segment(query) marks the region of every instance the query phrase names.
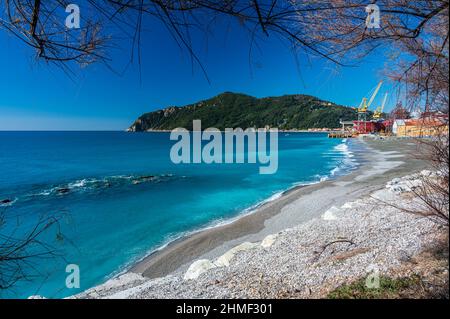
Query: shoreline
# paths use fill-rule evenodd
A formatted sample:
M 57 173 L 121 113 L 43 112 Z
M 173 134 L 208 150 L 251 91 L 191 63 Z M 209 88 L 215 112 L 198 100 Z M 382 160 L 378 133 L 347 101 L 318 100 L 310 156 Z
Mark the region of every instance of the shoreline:
M 340 128 L 332 129 L 323 128 L 319 128 L 317 129 L 303 129 L 305 130 L 297 129 L 278 129 L 278 132 L 283 133 L 313 133 L 317 134 L 318 133 L 327 134 L 329 133 L 341 131 L 341 129 Z M 171 130 L 169 129 L 152 129 L 140 131 L 136 131 L 127 129 L 121 132 L 130 133 L 170 133 L 178 128 L 175 128 Z M 222 134 L 226 132 L 223 130 L 219 130 Z M 188 132 L 193 132 L 193 130 L 188 130 Z M 203 130 L 201 130 L 197 132 L 203 132 Z
M 169 274 L 172 271 L 167 271 L 167 265 L 164 265 L 165 270 L 160 274 L 153 276 L 152 272 L 148 272 L 148 267 L 152 267 L 153 258 L 164 259 L 165 250 L 177 250 L 178 246 L 190 245 L 190 239 L 195 240 L 197 236 L 202 237 L 204 232 L 206 236 L 206 232 L 222 229 L 227 229 L 227 225 L 233 227 L 232 224 L 237 223 L 242 219 L 247 217 L 253 214 L 257 214 L 259 210 L 267 208 L 266 205 L 276 201 L 290 193 L 305 187 L 311 186 L 323 183 L 323 181 L 318 181 L 313 183 L 304 185 L 297 185 L 273 195 L 278 195 L 276 199 L 270 200 L 272 196 L 244 210 L 236 216 L 226 220 L 217 223 L 213 223 L 208 226 L 182 234 L 178 237 L 166 243 L 155 249 L 146 256 L 133 264 L 131 268 L 124 272 L 142 273 L 147 277 L 153 279 Z
M 348 199 L 350 195 L 339 192 L 320 203 L 312 203 L 303 206 L 309 206 L 309 212 L 300 216 L 293 217 L 292 212 L 284 214 L 288 216 L 280 216 L 283 211 L 289 211 L 288 207 L 298 200 L 307 201 L 306 197 L 319 197 L 331 192 L 329 188 L 335 187 L 349 190 L 356 197 L 360 197 L 373 191 L 381 184 L 402 171 L 411 172 L 410 166 L 424 166 L 417 161 L 416 165 L 411 165 L 412 161 L 397 161 L 405 152 L 397 154 L 391 153 L 397 151 L 389 150 L 384 155 L 382 148 L 377 148 L 377 142 L 369 140 L 355 140 L 367 149 L 358 168 L 346 175 L 308 185 L 295 186 L 282 192 L 279 197 L 271 201 L 263 203 L 246 214 L 240 215 L 223 225 L 217 225 L 199 230 L 171 241 L 134 264 L 126 273 L 136 273 L 152 279 L 166 276 L 172 273 L 185 271 L 191 262 L 201 258 L 213 258 L 219 256 L 237 244 L 247 241 L 259 241 L 269 234 L 279 231 L 290 226 L 304 223 L 335 205 L 344 204 Z M 377 175 L 391 170 L 397 168 L 395 175 L 391 174 L 385 177 Z M 365 188 L 361 190 L 360 187 L 349 187 L 353 182 L 364 184 Z M 374 171 L 370 172 L 377 163 L 380 167 Z M 378 182 L 374 183 L 378 177 Z M 370 180 L 373 176 L 374 180 Z
M 256 213 L 261 209 L 273 202 L 278 200 L 283 197 L 288 195 L 293 192 L 302 188 L 320 184 L 330 179 L 311 182 L 306 182 L 303 184 L 294 185 L 285 190 L 274 193 L 273 195 L 243 210 L 235 216 L 224 220 L 214 221 L 200 228 L 187 232 L 183 233 L 154 249 L 144 257 L 134 262 L 130 263 L 132 266 L 112 277 L 115 277 L 128 272 L 139 272 L 138 270 L 134 270 L 140 268 L 141 263 L 143 263 L 148 259 L 150 259 L 160 252 L 171 246 L 182 242 L 187 239 L 200 233 L 218 228 L 227 226 L 236 222 L 245 217 Z
M 354 173 L 362 166 L 363 162 L 361 155 L 361 162 L 357 162 L 358 168 L 348 169 L 348 171 L 342 175 L 335 176 L 334 170 L 341 170 L 340 164 L 330 171 L 325 180 L 320 180 L 303 183 L 299 182 L 284 190 L 275 193 L 269 197 L 243 210 L 235 216 L 225 220 L 219 221 L 215 221 L 203 227 L 184 233 L 154 249 L 142 258 L 132 263 L 128 269 L 114 276 L 115 277 L 128 272 L 143 274 L 144 276 L 152 279 L 165 276 L 176 270 L 184 264 L 180 264 L 179 255 L 175 261 L 170 257 L 172 253 L 176 254 L 186 246 L 199 246 L 199 249 L 188 255 L 185 254 L 182 260 L 187 262 L 198 255 L 206 252 L 204 248 L 210 250 L 227 241 L 231 240 L 240 235 L 247 235 L 249 231 L 260 231 L 264 226 L 260 223 L 273 216 L 265 214 L 266 219 L 250 218 L 251 215 L 260 213 L 261 210 L 269 210 L 273 205 L 278 206 L 280 205 L 279 201 L 283 202 L 287 200 L 291 193 L 296 193 L 302 189 L 338 179 Z M 251 229 L 244 227 L 237 232 L 231 230 L 232 235 L 231 238 L 227 236 L 208 242 L 209 247 L 206 248 L 204 244 L 200 242 L 204 236 L 209 237 L 216 232 L 225 231 L 235 228 L 239 228 L 240 220 L 248 218 L 242 222 L 245 223 L 255 221 L 258 226 Z M 353 152 L 343 151 L 347 159 L 353 157 Z M 323 132 L 305 132 L 308 133 L 325 133 Z M 169 256 L 169 260 L 165 259 Z M 169 267 L 166 263 L 170 263 Z
M 375 193 L 387 194 L 386 186 L 388 182 L 427 169 L 426 163 L 414 157 L 417 145 L 394 139 L 376 139 L 367 137 L 358 139 L 365 147 L 362 165 L 348 175 L 302 187 L 298 186 L 286 191 L 282 196 L 257 208 L 251 213 L 225 225 L 204 230 L 176 240 L 138 262 L 127 271 L 81 293 L 67 298 L 248 298 L 254 291 L 244 287 L 260 280 L 260 273 L 254 270 L 259 269 L 268 275 L 278 288 L 284 290 L 286 286 L 279 287 L 279 282 L 287 279 L 289 286 L 307 283 L 306 289 L 294 294 L 303 297 L 311 295 L 310 285 L 314 286 L 316 293 L 355 279 L 364 274 L 364 268 L 371 260 L 381 258 L 382 272 L 388 272 L 401 264 L 402 249 L 406 249 L 411 256 L 421 251 L 420 245 L 429 243 L 430 237 L 416 225 L 420 220 L 409 215 L 394 215 L 388 210 L 377 211 L 381 216 L 371 215 L 371 206 L 366 203 L 363 209 L 357 209 Z M 364 247 L 354 249 L 355 258 L 343 245 L 342 255 L 350 259 L 338 267 L 331 256 L 325 270 L 317 261 L 315 255 L 318 248 L 310 248 L 342 237 L 348 230 L 348 236 L 356 236 L 358 242 Z M 376 231 L 388 218 L 394 224 L 386 229 L 386 235 Z M 330 271 L 334 272 L 337 279 L 324 284 Z M 313 277 L 303 277 L 303 271 L 314 272 Z M 399 226 L 403 233 L 396 233 L 395 228 Z M 426 236 L 423 241 L 413 236 Z M 432 225 L 425 223 L 425 228 L 429 229 Z M 273 299 L 272 294 L 263 295 Z M 374 228 L 367 225 L 379 224 Z M 297 255 L 297 249 L 303 252 Z M 232 256 L 239 252 L 239 257 Z M 342 225 L 336 228 L 332 225 Z

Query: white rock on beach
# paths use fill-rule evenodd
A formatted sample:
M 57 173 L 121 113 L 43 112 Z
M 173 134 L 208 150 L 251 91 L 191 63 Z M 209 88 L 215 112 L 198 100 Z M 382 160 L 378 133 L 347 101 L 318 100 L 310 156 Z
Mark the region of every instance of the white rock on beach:
M 210 261 L 211 260 L 205 259 L 200 259 L 191 264 L 191 265 L 186 272 L 184 276 L 184 280 L 191 280 L 196 279 L 202 274 L 206 272 L 211 269 L 216 267 L 217 266 Z
M 264 248 L 268 248 L 272 246 L 278 236 L 277 234 L 272 234 L 267 236 L 266 236 L 261 243 L 261 246 Z
M 322 219 L 325 220 L 336 220 L 337 218 L 336 214 L 340 212 L 340 209 L 334 206 L 333 206 L 325 212 L 322 216 Z
M 232 258 L 234 257 L 237 252 L 244 251 L 255 248 L 258 244 L 247 242 L 245 242 L 231 249 L 217 259 L 214 263 L 207 259 L 201 259 L 194 262 L 190 265 L 183 278 L 185 280 L 191 280 L 196 279 L 202 274 L 213 268 L 220 267 L 228 267 Z M 267 238 L 266 245 L 271 245 L 270 241 L 275 239 Z
M 390 191 L 399 194 L 412 191 L 413 190 L 421 186 L 422 185 L 422 181 L 419 175 L 426 176 L 425 174 L 430 174 L 426 171 L 425 170 L 423 174 L 414 174 L 400 178 L 395 178 L 386 184 L 386 188 Z
M 245 242 L 231 249 L 217 259 L 214 264 L 219 267 L 228 267 L 230 264 L 231 259 L 235 256 L 235 254 L 241 251 L 244 251 L 252 249 L 258 246 L 258 244 L 247 242 Z

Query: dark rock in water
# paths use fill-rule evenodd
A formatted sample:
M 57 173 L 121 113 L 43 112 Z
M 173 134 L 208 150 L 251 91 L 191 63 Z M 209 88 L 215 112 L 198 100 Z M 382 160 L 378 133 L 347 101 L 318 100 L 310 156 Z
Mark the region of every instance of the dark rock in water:
M 56 190 L 58 194 L 64 194 L 69 192 L 71 190 L 68 188 L 59 188 Z
M 12 203 L 12 200 L 10 199 L 2 199 L 1 201 L 0 199 L 0 204 L 7 204 Z
M 149 176 L 141 176 L 133 180 L 132 183 L 135 185 L 139 184 L 143 182 L 153 181 L 152 180 L 156 177 L 152 175 L 147 175 Z

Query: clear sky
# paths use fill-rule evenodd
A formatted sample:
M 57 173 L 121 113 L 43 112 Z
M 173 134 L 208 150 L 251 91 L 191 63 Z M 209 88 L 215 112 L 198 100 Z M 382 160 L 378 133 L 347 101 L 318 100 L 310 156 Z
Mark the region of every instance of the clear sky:
M 298 55 L 297 60 L 287 46 L 273 35 L 259 44 L 259 48 L 254 47 L 249 60 L 249 38 L 247 33 L 237 25 L 218 24 L 213 35 L 206 38 L 201 34 L 194 34 L 194 47 L 207 71 L 211 83 L 208 82 L 198 66 L 193 67 L 189 55 L 178 47 L 165 28 L 151 21 L 143 35 L 142 51 L 141 80 L 137 63 L 126 69 L 123 75 L 116 74 L 102 64 L 94 64 L 82 69 L 75 68 L 76 76 L 72 79 L 59 69 L 35 60 L 33 50 L 5 32 L 0 33 L 0 130 L 124 130 L 142 113 L 172 105 L 185 105 L 228 91 L 244 93 L 258 97 L 300 93 L 313 95 L 339 104 L 357 106 L 363 96 L 373 89 L 381 78 L 385 61 L 381 54 L 367 58 L 358 67 L 340 68 L 324 60 Z M 123 70 L 130 56 L 130 50 L 127 43 L 118 43 L 124 49 L 111 52 L 112 65 L 117 72 Z

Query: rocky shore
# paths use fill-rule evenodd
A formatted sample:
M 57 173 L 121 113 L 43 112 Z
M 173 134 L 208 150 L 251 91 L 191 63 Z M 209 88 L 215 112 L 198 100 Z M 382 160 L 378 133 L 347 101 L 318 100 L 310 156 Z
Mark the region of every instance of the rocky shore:
M 430 174 L 424 170 L 424 163 L 413 159 L 410 152 L 414 145 L 398 147 L 395 141 L 365 141 L 372 151 L 364 167 L 350 176 L 293 191 L 249 216 L 247 221 L 242 219 L 221 229 L 215 229 L 195 235 L 146 260 L 131 271 L 74 297 L 79 298 L 323 298 L 336 288 L 362 278 L 368 278 L 373 281 L 382 276 L 397 276 L 399 270 L 408 262 L 436 243 L 443 232 L 440 226 L 426 218 L 404 212 L 387 203 L 396 203 L 397 207 L 410 207 L 417 202 L 410 190 L 417 185 L 420 174 Z M 247 227 L 247 235 L 237 231 L 239 223 L 255 222 L 259 217 L 260 227 Z M 215 238 L 222 238 L 224 233 L 230 233 L 230 228 L 236 231 L 223 242 L 217 245 Z M 159 265 L 166 265 L 170 270 L 164 273 Z

